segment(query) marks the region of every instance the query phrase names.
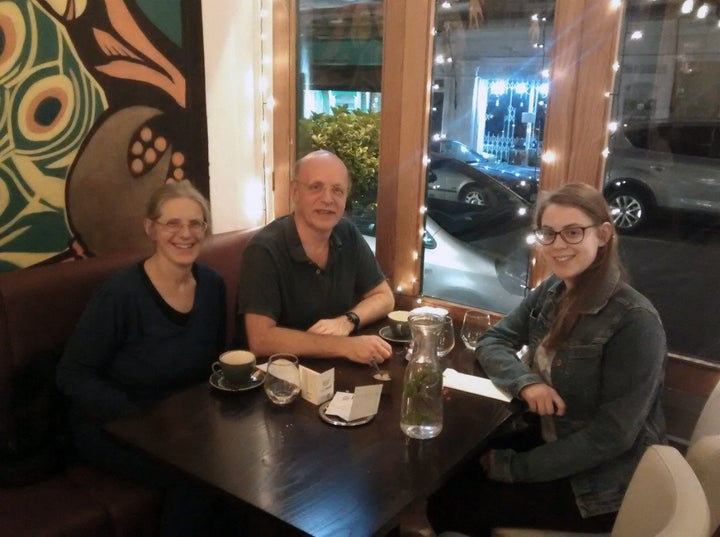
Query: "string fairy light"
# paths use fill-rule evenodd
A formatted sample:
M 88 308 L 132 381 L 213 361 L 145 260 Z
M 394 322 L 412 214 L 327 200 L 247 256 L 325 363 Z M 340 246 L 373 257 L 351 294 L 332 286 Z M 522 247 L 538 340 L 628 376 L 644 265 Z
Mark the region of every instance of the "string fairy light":
M 267 0 L 260 0 L 259 12 L 260 20 L 259 37 L 260 49 L 259 53 L 260 63 L 259 67 L 260 73 L 258 84 L 258 90 L 260 94 L 260 139 L 262 168 L 262 181 L 266 202 L 272 179 L 273 170 L 270 161 L 270 127 L 272 120 L 272 113 L 275 103 L 272 93 L 271 81 L 272 69 L 272 56 L 268 51 L 272 49 L 267 28 L 271 12 L 267 7 Z

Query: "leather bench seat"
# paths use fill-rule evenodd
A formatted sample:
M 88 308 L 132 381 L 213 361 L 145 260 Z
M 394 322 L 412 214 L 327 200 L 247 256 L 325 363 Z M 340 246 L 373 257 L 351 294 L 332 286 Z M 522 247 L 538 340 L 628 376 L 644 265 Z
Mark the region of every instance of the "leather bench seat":
M 54 390 L 54 367 L 87 301 L 106 278 L 119 269 L 141 259 L 141 254 L 129 253 L 69 262 L 51 264 L 0 274 L 0 457 L 12 443 L 13 435 L 19 430 L 17 404 L 13 394 L 22 371 L 32 370 L 39 363 L 49 363 L 50 370 L 46 375 L 46 383 Z M 0 535 L 19 536 L 145 536 L 155 535 L 159 526 L 161 498 L 158 491 L 141 486 L 90 466 L 71 461 L 66 467 L 39 478 L 25 480 L 30 484 L 11 486 L 0 479 Z M 203 248 L 200 260 L 216 269 L 225 279 L 227 290 L 228 343 L 233 341 L 236 322 L 236 296 L 243 249 L 257 229 L 210 235 Z M 47 398 L 43 408 L 53 406 Z

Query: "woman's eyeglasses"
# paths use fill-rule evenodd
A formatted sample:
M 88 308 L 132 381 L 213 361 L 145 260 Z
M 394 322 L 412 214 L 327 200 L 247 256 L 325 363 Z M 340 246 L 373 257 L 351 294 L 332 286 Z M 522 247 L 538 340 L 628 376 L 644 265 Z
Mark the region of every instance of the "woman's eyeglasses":
M 585 230 L 598 226 L 594 225 L 590 225 L 583 227 L 571 227 L 556 231 L 549 227 L 542 227 L 534 230 L 534 234 L 538 242 L 543 245 L 552 245 L 559 234 L 567 244 L 579 244 L 584 238 L 585 234 Z
M 186 223 L 179 219 L 171 219 L 165 222 L 158 220 L 153 221 L 158 224 L 168 231 L 174 233 L 181 231 L 186 225 L 190 232 L 198 234 L 206 231 L 208 226 L 208 222 L 197 220 L 192 220 Z

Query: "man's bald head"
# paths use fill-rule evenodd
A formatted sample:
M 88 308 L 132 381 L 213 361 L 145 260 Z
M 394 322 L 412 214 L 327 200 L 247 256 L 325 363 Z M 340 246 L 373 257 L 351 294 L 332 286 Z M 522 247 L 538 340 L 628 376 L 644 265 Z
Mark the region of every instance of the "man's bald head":
M 306 179 L 303 174 L 306 168 L 313 168 L 320 167 L 336 174 L 342 173 L 344 178 L 347 182 L 348 189 L 351 183 L 349 173 L 343 161 L 338 156 L 331 152 L 326 150 L 320 149 L 307 154 L 295 163 L 293 175 L 293 180 L 296 181 L 301 178 Z

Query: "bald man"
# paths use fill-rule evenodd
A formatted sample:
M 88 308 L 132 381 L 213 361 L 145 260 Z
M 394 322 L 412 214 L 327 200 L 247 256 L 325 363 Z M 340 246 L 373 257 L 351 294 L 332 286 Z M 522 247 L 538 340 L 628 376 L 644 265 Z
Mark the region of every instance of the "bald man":
M 391 346 L 376 335 L 352 335 L 361 327 L 385 316 L 394 308 L 394 296 L 373 254 L 357 228 L 343 215 L 350 188 L 349 172 L 341 159 L 328 151 L 315 151 L 300 159 L 295 168 L 290 190 L 295 212 L 271 222 L 255 236 L 244 252 L 238 298 L 240 318 L 244 318 L 245 331 L 250 350 L 260 356 L 283 352 L 309 357 L 324 358 L 341 356 L 360 363 L 382 362 L 391 356 Z

